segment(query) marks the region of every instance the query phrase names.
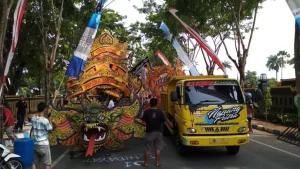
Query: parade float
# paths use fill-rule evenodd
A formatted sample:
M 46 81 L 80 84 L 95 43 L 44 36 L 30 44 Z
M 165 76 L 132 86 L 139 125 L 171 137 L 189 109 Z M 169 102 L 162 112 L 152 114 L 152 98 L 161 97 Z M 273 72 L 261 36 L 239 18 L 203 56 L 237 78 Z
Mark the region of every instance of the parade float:
M 85 152 L 85 156 L 92 156 L 102 148 L 109 150 L 121 150 L 125 141 L 131 138 L 144 138 L 144 124 L 139 118 L 143 110 L 140 95 L 147 90 L 152 92 L 153 97 L 160 98 L 160 92 L 167 90 L 165 86 L 169 77 L 176 75 L 183 75 L 182 67 L 179 60 L 174 67 L 166 66 L 149 67 L 147 75 L 146 84 L 143 88 L 141 78 L 133 75 L 128 69 L 127 55 L 127 44 L 123 43 L 119 43 L 117 39 L 113 37 L 109 31 L 104 31 L 94 42 L 83 71 L 81 72 L 78 80 L 74 78 L 69 78 L 66 83 L 67 87 L 69 104 L 67 108 L 59 109 L 51 105 L 49 108 L 54 128 L 53 132 L 49 136 L 51 146 L 58 145 L 66 146 L 70 148 L 70 155 L 73 156 L 78 152 Z M 115 106 L 109 109 L 107 106 L 110 100 L 114 100 Z
M 79 79 L 70 79 L 66 82 L 69 94 L 68 98 L 69 102 L 68 108 L 61 110 L 56 109 L 53 105 L 49 108 L 54 126 L 54 130 L 50 135 L 50 143 L 52 146 L 57 145 L 69 146 L 71 154 L 75 152 L 86 151 L 86 156 L 91 155 L 99 150 L 103 147 L 110 150 L 117 150 L 123 148 L 123 141 L 127 140 L 133 137 L 140 138 L 144 138 L 144 125 L 137 117 L 142 111 L 140 100 L 138 99 L 137 94 L 141 87 L 141 81 L 135 77 L 129 77 L 127 65 L 127 44 L 120 43 L 111 35 L 109 31 L 104 31 L 99 37 L 95 39 L 84 69 L 81 73 Z M 110 109 L 107 107 L 108 103 L 112 98 L 115 102 L 115 106 Z

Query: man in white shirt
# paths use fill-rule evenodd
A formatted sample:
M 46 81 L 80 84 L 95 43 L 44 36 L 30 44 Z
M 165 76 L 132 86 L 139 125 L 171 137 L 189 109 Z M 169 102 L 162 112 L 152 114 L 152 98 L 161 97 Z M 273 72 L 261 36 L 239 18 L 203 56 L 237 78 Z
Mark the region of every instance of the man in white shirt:
M 51 163 L 52 163 L 50 147 L 48 137 L 48 133 L 53 129 L 52 127 L 50 115 L 48 120 L 45 116 L 46 111 L 47 113 L 47 105 L 42 102 L 38 104 L 38 112 L 39 112 L 38 116 L 34 116 L 31 118 L 32 122 L 33 133 L 34 145 L 34 161 L 32 167 L 32 169 L 37 169 L 36 165 L 40 163 L 41 161 L 44 165 L 46 169 L 51 169 Z

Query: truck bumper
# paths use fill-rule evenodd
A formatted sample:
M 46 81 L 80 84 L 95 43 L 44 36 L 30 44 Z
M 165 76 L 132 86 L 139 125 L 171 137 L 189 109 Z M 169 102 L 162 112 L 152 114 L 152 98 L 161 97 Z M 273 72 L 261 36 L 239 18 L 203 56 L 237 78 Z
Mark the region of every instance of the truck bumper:
M 249 143 L 249 134 L 237 135 L 231 135 L 213 136 L 183 136 L 181 133 L 181 136 L 182 144 L 188 146 L 230 146 L 235 146 L 247 144 Z

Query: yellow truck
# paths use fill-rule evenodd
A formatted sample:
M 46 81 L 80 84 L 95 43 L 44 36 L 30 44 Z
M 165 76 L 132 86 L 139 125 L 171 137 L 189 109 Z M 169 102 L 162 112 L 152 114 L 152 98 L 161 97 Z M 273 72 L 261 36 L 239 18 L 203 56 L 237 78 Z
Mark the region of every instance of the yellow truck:
M 247 111 L 244 97 L 240 86 L 237 80 L 228 78 L 227 76 L 176 76 L 170 77 L 166 94 L 161 92 L 161 107 L 166 118 L 166 122 L 163 127 L 163 133 L 165 136 L 170 135 L 177 148 L 179 155 L 185 155 L 188 147 L 208 147 L 225 146 L 230 155 L 236 155 L 239 151 L 239 147 L 242 145 L 248 144 L 249 140 L 247 115 Z

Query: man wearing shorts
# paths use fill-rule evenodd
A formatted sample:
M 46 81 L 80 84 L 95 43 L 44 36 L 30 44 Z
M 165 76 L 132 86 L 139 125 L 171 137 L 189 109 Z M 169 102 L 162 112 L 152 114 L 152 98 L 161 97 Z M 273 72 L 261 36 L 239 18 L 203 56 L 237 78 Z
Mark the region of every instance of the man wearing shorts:
M 4 125 L 6 133 L 9 139 L 10 138 L 13 142 L 16 138 L 14 134 L 14 124 L 15 124 L 13 115 L 11 111 L 7 108 L 9 106 L 5 105 L 8 103 L 2 103 L 1 106 L 2 107 L 4 108 L 3 113 L 4 111 Z
M 159 167 L 160 165 L 160 151 L 161 151 L 163 147 L 162 132 L 162 125 L 165 121 L 165 118 L 163 113 L 161 110 L 157 109 L 157 102 L 158 102 L 156 98 L 151 98 L 150 103 L 151 108 L 146 110 L 143 115 L 142 120 L 146 122 L 146 126 L 145 145 L 145 156 L 144 163 L 141 164 L 142 166 L 147 167 L 150 154 L 150 147 L 153 145 L 156 151 L 155 150 L 156 160 L 156 166 Z
M 37 169 L 36 165 L 42 163 L 44 164 L 45 168 L 46 169 L 51 169 L 51 165 L 52 161 L 51 159 L 51 155 L 48 137 L 48 132 L 52 130 L 51 118 L 49 118 L 49 121 L 45 116 L 46 111 L 47 113 L 47 105 L 42 102 L 38 104 L 38 109 L 39 115 L 37 116 L 33 116 L 31 120 L 32 120 L 32 124 L 34 141 L 34 160 L 33 164 L 32 169 Z

